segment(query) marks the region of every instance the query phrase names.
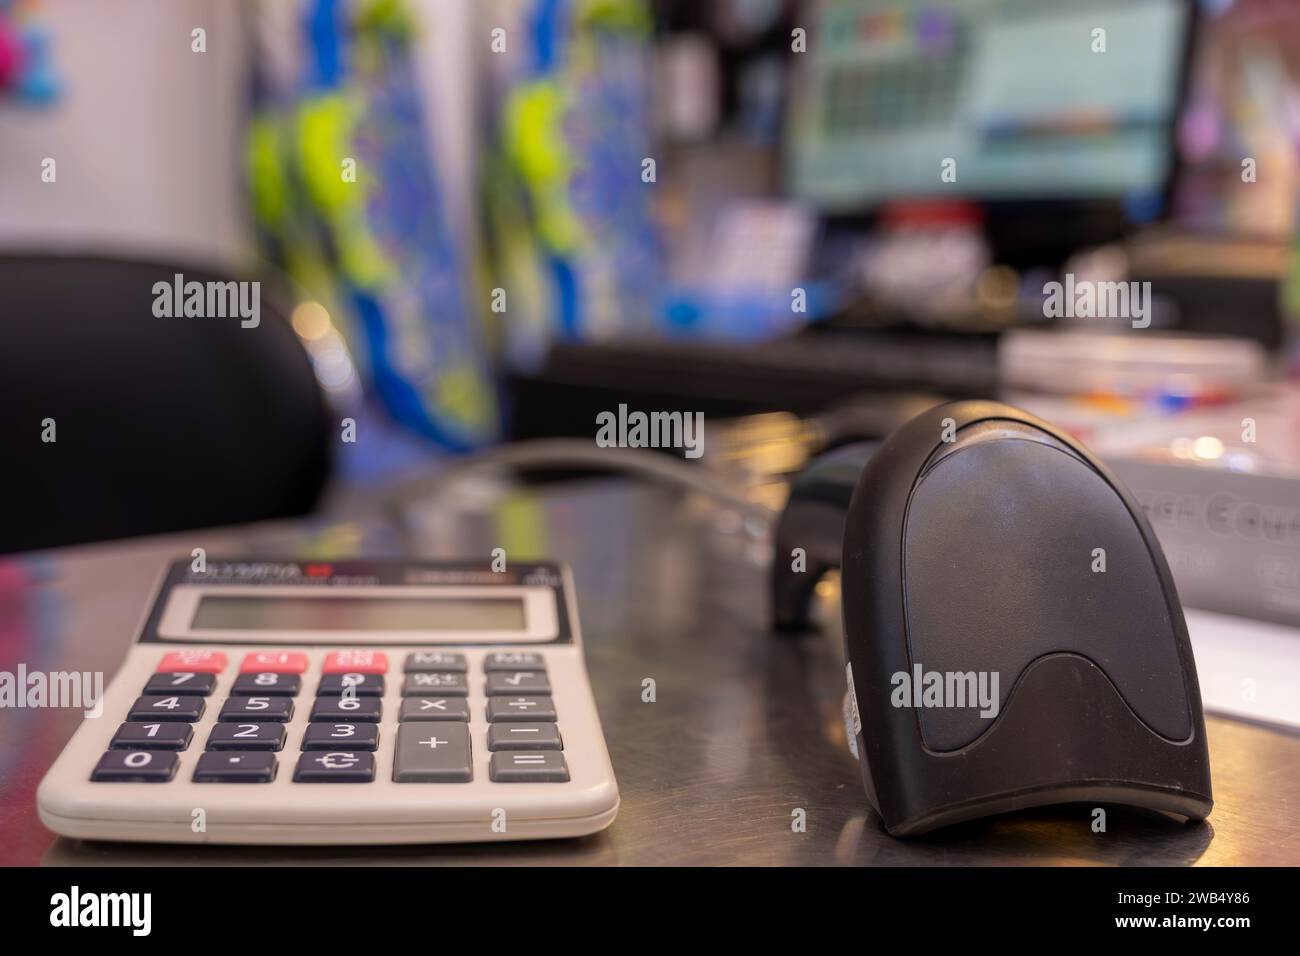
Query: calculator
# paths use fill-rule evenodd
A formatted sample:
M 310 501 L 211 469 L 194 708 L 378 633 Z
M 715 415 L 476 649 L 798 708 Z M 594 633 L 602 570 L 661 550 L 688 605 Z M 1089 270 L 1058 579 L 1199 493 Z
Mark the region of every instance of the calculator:
M 358 560 L 334 561 L 209 560 L 176 562 L 165 570 L 130 652 L 105 693 L 101 716 L 84 720 L 41 784 L 37 795 L 41 820 L 54 832 L 77 838 L 185 843 L 272 844 L 378 844 L 489 841 L 568 837 L 598 832 L 613 821 L 620 803 L 617 787 L 585 668 L 571 574 L 558 563 L 514 564 L 497 571 L 488 563 Z

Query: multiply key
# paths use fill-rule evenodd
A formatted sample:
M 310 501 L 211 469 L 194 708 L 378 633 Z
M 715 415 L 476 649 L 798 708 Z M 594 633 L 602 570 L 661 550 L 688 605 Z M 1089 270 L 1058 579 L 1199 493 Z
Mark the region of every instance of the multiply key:
M 469 702 L 464 698 L 413 697 L 404 699 L 401 704 L 399 721 L 470 721 Z

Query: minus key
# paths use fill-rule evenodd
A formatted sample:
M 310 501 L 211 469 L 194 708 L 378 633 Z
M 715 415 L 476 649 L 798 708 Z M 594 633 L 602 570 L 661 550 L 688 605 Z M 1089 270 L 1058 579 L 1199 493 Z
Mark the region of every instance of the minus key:
M 563 745 L 557 723 L 522 723 L 507 722 L 488 724 L 487 745 L 489 751 L 563 750 Z

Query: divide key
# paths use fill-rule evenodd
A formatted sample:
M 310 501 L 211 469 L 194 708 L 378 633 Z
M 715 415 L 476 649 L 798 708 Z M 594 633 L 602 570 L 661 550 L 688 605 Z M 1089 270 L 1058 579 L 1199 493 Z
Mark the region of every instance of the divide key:
M 487 718 L 488 722 L 509 721 L 553 722 L 557 719 L 553 701 L 550 697 L 530 696 L 518 697 L 490 697 L 487 702 Z

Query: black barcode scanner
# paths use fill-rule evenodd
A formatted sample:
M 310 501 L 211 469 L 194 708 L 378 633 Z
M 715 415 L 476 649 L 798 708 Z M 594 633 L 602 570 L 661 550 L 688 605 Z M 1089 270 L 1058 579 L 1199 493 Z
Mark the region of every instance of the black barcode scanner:
M 1213 802 L 1197 675 L 1180 604 L 1161 549 L 1139 507 L 1110 471 L 1068 436 L 1021 410 L 992 402 L 961 402 L 933 407 L 902 425 L 883 442 L 846 445 L 815 461 L 796 482 L 776 533 L 772 607 L 778 630 L 805 628 L 815 578 L 839 564 L 847 661 L 846 720 L 869 800 L 893 836 L 913 835 L 972 818 L 1049 804 L 1080 801 L 1134 805 L 1196 820 L 1208 816 Z M 789 556 L 803 547 L 805 570 Z

